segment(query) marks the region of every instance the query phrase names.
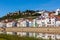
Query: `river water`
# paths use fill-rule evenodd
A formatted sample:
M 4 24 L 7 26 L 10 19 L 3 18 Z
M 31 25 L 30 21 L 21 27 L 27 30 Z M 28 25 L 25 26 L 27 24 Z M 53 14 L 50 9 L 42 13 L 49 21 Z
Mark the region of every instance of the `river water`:
M 60 34 L 53 34 L 43 33 L 39 33 L 27 32 L 0 32 L 1 35 L 3 33 L 4 35 L 4 33 L 13 35 L 17 34 L 15 35 L 26 36 L 38 38 L 49 39 L 49 38 L 54 39 L 60 39 Z

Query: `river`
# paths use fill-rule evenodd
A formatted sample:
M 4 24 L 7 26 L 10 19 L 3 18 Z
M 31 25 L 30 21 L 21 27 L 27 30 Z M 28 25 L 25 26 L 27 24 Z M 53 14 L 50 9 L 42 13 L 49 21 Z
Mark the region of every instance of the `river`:
M 0 32 L 1 35 L 2 33 L 5 34 L 15 35 L 26 36 L 38 38 L 49 39 L 49 38 L 54 39 L 60 39 L 60 34 L 52 34 L 44 33 L 40 33 L 28 32 Z

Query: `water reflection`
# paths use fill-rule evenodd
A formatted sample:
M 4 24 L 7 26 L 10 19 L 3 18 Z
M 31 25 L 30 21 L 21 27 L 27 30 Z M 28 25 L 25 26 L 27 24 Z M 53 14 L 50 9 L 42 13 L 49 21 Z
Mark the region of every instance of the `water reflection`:
M 8 34 L 15 35 L 26 36 L 39 38 L 48 39 L 50 38 L 55 39 L 60 39 L 60 34 L 53 34 L 41 33 L 37 33 L 25 32 L 0 32 L 1 35 L 2 33 L 5 34 L 3 33 Z

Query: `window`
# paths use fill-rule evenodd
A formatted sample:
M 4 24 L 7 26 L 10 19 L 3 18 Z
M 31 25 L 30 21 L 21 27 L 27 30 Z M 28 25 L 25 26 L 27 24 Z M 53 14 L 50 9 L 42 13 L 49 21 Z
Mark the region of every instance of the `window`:
M 58 15 L 60 15 L 60 11 L 58 11 Z

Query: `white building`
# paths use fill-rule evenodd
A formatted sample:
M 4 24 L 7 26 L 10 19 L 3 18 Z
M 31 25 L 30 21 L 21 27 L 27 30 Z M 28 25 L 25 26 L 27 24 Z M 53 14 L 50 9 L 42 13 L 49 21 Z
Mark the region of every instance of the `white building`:
M 56 25 L 55 22 L 56 24 L 55 19 L 56 18 L 51 18 L 51 25 L 54 26 Z
M 7 24 L 6 22 L 6 27 L 15 27 L 15 22 L 8 22 Z
M 0 27 L 6 27 L 6 24 L 2 22 L 0 22 Z
M 44 23 L 46 28 L 49 24 L 49 18 L 48 17 L 43 20 L 42 20 Z M 43 23 L 42 22 L 42 24 L 43 24 Z
M 19 21 L 18 19 L 17 27 L 26 27 L 26 20 L 24 19 L 20 19 Z
M 36 19 L 33 19 L 33 27 L 36 27 Z
M 59 27 L 60 25 L 60 21 L 56 21 L 56 27 Z
M 42 20 L 41 19 L 37 19 L 36 22 L 38 27 L 42 27 Z
M 32 27 L 33 26 L 33 22 L 31 21 L 29 21 L 29 27 Z
M 20 22 L 18 22 L 17 25 L 17 27 L 20 27 Z
M 22 19 L 18 19 L 17 23 L 17 27 L 21 27 L 21 23 Z
M 49 16 L 49 11 L 43 10 L 39 12 L 35 12 L 41 14 L 43 16 L 45 16 L 45 18 Z
M 56 15 L 60 14 L 60 9 L 57 9 L 55 15 Z

